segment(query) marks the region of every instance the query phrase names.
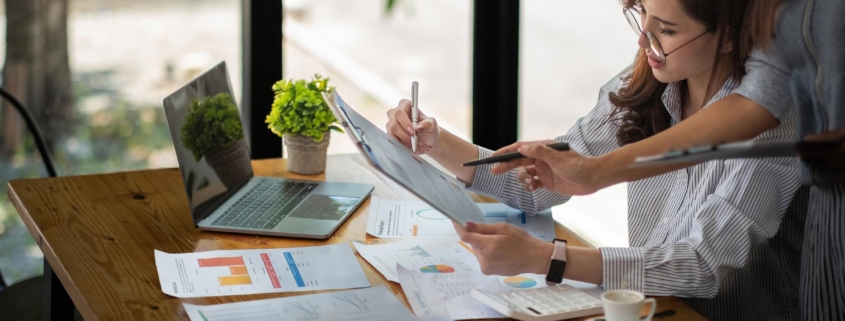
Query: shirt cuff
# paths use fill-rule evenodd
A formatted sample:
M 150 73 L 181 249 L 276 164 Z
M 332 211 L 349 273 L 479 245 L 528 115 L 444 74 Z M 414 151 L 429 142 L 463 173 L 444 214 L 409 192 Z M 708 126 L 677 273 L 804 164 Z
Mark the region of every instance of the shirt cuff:
M 501 194 L 504 187 L 504 180 L 507 175 L 492 175 L 491 170 L 495 164 L 484 164 L 476 167 L 475 175 L 472 182 L 467 188 L 471 191 L 487 195 L 498 199 Z M 478 159 L 490 157 L 493 151 L 479 146 L 478 148 Z
M 644 265 L 644 256 L 641 248 L 600 248 L 602 256 L 603 274 L 602 287 L 606 290 L 614 290 L 619 289 L 632 290 L 644 293 L 644 276 L 645 272 Z

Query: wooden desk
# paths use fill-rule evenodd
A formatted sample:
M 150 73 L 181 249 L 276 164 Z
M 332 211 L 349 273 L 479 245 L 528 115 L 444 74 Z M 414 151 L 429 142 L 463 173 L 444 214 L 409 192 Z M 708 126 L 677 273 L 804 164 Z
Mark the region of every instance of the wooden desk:
M 262 294 L 256 295 L 183 299 L 167 296 L 160 289 L 153 254 L 154 249 L 172 253 L 218 250 L 311 246 L 355 241 L 378 243 L 398 241 L 370 237 L 365 232 L 369 199 L 329 240 L 312 240 L 207 232 L 194 229 L 178 168 L 83 176 L 9 181 L 8 193 L 20 216 L 82 316 L 87 320 L 155 320 L 188 319 L 182 307 L 182 302 L 205 305 L 315 293 L 311 292 Z M 329 156 L 327 172 L 323 175 L 307 177 L 288 173 L 284 159 L 254 161 L 255 175 L 349 182 L 366 182 L 376 186 L 373 195 L 384 199 L 411 200 L 416 198 L 397 184 L 372 170 L 360 155 Z M 665 320 L 705 320 L 675 297 L 658 298 L 658 311 L 673 308 L 678 314 Z M 386 284 L 404 304 L 408 304 L 399 285 L 388 281 L 358 255 L 359 262 L 372 285 Z M 557 237 L 569 239 L 573 245 L 582 245 L 562 225 L 556 224 Z M 476 195 L 477 201 L 490 201 Z

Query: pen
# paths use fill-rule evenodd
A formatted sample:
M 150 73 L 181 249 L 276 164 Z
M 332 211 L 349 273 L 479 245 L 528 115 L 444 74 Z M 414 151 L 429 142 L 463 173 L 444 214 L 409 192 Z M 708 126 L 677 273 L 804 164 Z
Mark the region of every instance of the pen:
M 481 165 L 486 164 L 497 163 L 509 161 L 522 158 L 525 158 L 525 156 L 518 152 L 511 152 L 505 154 L 494 156 L 473 161 L 463 164 L 464 167 Z M 547 145 L 546 146 L 557 151 L 566 151 L 570 149 L 568 143 L 555 143 Z
M 411 143 L 413 152 L 416 152 L 417 140 L 416 128 L 418 121 L 418 82 L 414 81 L 412 84 L 412 107 L 411 111 L 412 125 L 413 126 L 412 131 Z

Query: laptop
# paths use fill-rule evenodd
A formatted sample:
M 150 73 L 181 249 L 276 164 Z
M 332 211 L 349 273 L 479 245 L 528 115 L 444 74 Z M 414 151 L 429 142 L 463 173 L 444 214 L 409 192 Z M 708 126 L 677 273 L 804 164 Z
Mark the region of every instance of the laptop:
M 417 156 L 393 137 L 387 134 L 356 112 L 344 102 L 336 90 L 332 93 L 322 95 L 341 125 L 372 167 L 389 177 L 394 181 L 401 185 L 431 206 L 463 226 L 469 221 L 481 223 L 489 223 L 486 217 L 468 193 L 463 183 L 433 166 L 421 157 Z
M 249 150 L 244 136 L 243 127 L 235 101 L 225 62 L 221 62 L 164 99 L 163 103 L 170 132 L 174 144 L 192 218 L 200 230 L 320 239 L 326 239 L 363 203 L 374 187 L 368 184 L 295 180 L 270 177 L 256 177 L 253 173 Z

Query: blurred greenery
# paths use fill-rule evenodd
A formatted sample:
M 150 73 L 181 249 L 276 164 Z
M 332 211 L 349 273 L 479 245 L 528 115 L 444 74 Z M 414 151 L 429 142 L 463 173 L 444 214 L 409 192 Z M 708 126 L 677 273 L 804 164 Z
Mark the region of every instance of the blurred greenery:
M 112 71 L 107 70 L 86 74 L 74 75 L 74 97 L 79 116 L 76 120 L 79 125 L 75 132 L 58 142 L 53 152 L 58 174 L 62 176 L 144 169 L 154 167 L 175 165 L 175 156 L 163 109 L 156 105 L 136 106 L 121 97 L 117 89 L 109 87 Z M 6 183 L 0 186 L 0 270 L 8 284 L 42 273 L 42 255 L 27 230 L 22 224 L 16 210 L 7 198 Z M 21 178 L 34 178 L 47 176 L 32 137 L 27 135 L 22 145 L 15 153 L 9 162 L 0 161 L 0 182 Z M 108 102 L 104 108 L 92 111 L 89 105 L 92 101 L 104 99 Z

